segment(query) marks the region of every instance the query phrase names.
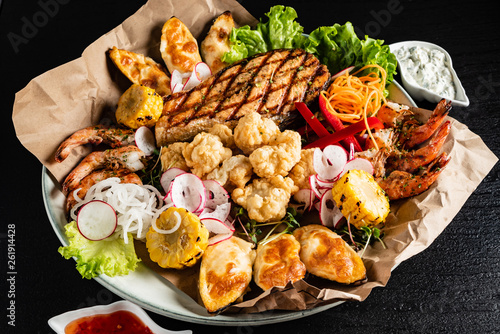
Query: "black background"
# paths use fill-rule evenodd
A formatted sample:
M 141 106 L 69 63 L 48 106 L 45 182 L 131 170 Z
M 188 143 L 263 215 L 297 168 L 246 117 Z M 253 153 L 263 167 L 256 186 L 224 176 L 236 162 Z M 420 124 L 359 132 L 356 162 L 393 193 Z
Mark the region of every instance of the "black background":
M 60 244 L 50 225 L 43 206 L 41 191 L 41 164 L 16 139 L 11 115 L 15 94 L 33 78 L 59 65 L 79 57 L 86 46 L 133 14 L 146 1 L 83 1 L 59 0 L 57 11 L 22 43 L 15 47 L 7 38 L 9 33 L 21 34 L 26 20 L 32 22 L 43 8 L 39 1 L 3 0 L 0 9 L 0 49 L 1 83 L 0 100 L 2 147 L 0 217 L 0 278 L 0 333 L 52 333 L 46 321 L 52 316 L 81 307 L 113 302 L 121 299 L 93 281 L 83 280 L 74 268 L 74 262 L 65 260 L 56 252 Z M 279 331 L 285 333 L 467 333 L 474 332 L 487 333 L 500 332 L 500 192 L 500 168 L 498 163 L 473 194 L 453 221 L 428 249 L 406 261 L 395 269 L 387 287 L 377 289 L 362 303 L 350 302 L 316 315 L 280 324 L 250 327 L 215 327 L 187 323 L 148 313 L 159 325 L 174 330 L 191 329 L 196 333 L 250 333 Z M 499 122 L 500 60 L 499 22 L 495 2 L 482 0 L 470 1 L 304 1 L 281 2 L 297 9 L 300 22 L 308 33 L 318 26 L 351 21 L 359 32 L 384 40 L 388 44 L 404 40 L 423 40 L 441 45 L 452 55 L 454 66 L 467 92 L 471 103 L 468 108 L 454 107 L 450 115 L 479 135 L 496 155 L 500 156 Z M 6 282 L 7 224 L 15 224 L 16 274 L 16 328 L 7 326 L 7 287 Z M 241 2 L 254 17 L 262 17 L 275 2 L 242 0 Z M 429 107 L 423 101 L 420 106 Z

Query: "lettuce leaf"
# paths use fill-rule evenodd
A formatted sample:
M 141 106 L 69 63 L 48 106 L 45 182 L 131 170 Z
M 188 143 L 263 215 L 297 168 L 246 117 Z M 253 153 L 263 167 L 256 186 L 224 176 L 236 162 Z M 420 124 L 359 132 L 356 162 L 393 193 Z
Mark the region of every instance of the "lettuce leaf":
M 237 28 L 233 28 L 230 35 L 231 50 L 225 53 L 222 58 L 223 61 L 231 64 L 242 59 L 261 53 L 276 49 L 300 47 L 306 37 L 302 35 L 303 27 L 296 21 L 297 13 L 292 7 L 286 7 L 281 5 L 277 5 L 270 8 L 269 12 L 265 14 L 268 18 L 267 22 L 260 21 L 254 29 L 247 25 Z
M 135 270 L 140 259 L 136 256 L 132 235 L 128 234 L 128 244 L 125 244 L 123 238 L 116 238 L 112 237 L 98 241 L 92 241 L 87 239 L 80 234 L 75 221 L 73 221 L 65 225 L 65 233 L 69 241 L 69 245 L 65 247 L 59 247 L 58 252 L 66 259 L 75 258 L 76 262 L 76 267 L 83 278 L 90 279 L 99 275 L 104 274 L 111 277 L 119 275 L 126 275 L 131 271 Z
M 386 85 L 388 85 L 393 81 L 393 77 L 396 72 L 397 62 L 395 55 L 391 53 L 388 45 L 383 45 L 384 41 L 365 36 L 364 40 L 359 39 L 356 34 L 353 25 L 347 21 L 344 25 L 336 24 L 332 26 L 320 27 L 311 32 L 308 38 L 302 45 L 303 49 L 315 55 L 321 62 L 327 66 L 332 75 L 350 66 L 354 66 L 358 68 L 371 64 L 376 64 L 384 68 L 387 73 Z

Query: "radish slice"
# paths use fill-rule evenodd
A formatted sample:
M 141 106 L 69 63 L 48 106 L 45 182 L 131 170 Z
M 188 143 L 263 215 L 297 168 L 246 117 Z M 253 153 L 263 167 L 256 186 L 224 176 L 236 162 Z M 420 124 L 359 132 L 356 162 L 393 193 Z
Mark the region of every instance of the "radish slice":
M 232 237 L 233 233 L 225 233 L 223 234 L 218 234 L 213 236 L 208 239 L 208 245 L 214 245 L 228 239 Z
M 221 221 L 225 221 L 228 217 L 230 213 L 231 207 L 231 203 L 227 203 L 219 205 L 213 210 L 205 206 L 205 209 L 199 214 L 199 218 L 201 219 L 208 218 L 215 218 Z
M 317 174 L 315 176 L 318 187 L 323 188 L 332 188 L 335 182 L 330 180 L 325 180 L 321 179 Z
M 324 226 L 331 227 L 336 226 L 343 217 L 343 216 L 340 210 L 333 200 L 333 195 L 332 191 L 328 191 L 324 193 L 321 199 L 321 203 L 319 211 L 320 218 L 321 222 Z
M 165 171 L 160 178 L 160 184 L 167 195 L 170 189 L 171 182 L 179 175 L 186 173 L 185 171 L 179 168 L 173 167 Z
M 206 63 L 202 62 L 198 62 L 195 66 L 193 71 L 187 81 L 186 81 L 182 90 L 186 91 L 191 89 L 195 87 L 200 83 L 212 75 L 211 71 L 209 67 Z
M 354 66 L 349 66 L 351 67 L 348 67 L 343 70 L 342 70 L 334 75 L 334 76 L 331 77 L 331 80 L 333 80 L 345 74 L 345 73 L 349 73 L 350 71 L 354 69 Z
M 370 174 L 373 175 L 374 172 L 374 168 L 372 163 L 368 160 L 363 158 L 355 158 L 353 159 L 348 161 L 346 164 L 341 176 L 342 176 L 349 170 L 361 170 L 365 171 Z
M 77 217 L 77 227 L 82 235 L 89 240 L 95 241 L 104 239 L 112 235 L 116 229 L 118 222 L 116 211 L 114 210 L 112 206 L 105 202 L 100 200 L 92 200 L 81 207 Z
M 199 220 L 202 222 L 209 232 L 216 234 L 226 234 L 234 232 L 234 229 L 231 225 L 231 227 L 220 220 L 215 218 L 204 218 Z
M 201 82 L 205 80 L 211 76 L 212 74 L 210 67 L 205 63 L 203 62 L 199 62 L 195 65 L 194 70 L 194 72 L 197 77 L 197 79 Z
M 314 202 L 315 195 L 312 189 L 301 189 L 296 193 L 294 195 L 294 200 L 300 203 L 304 204 L 306 210 L 310 211 L 312 209 Z
M 153 154 L 156 149 L 155 140 L 154 135 L 150 128 L 149 128 L 145 126 L 141 126 L 136 130 L 135 135 L 135 143 L 138 148 L 147 156 L 149 156 Z
M 347 161 L 347 154 L 345 150 L 341 147 L 336 145 L 329 145 L 322 151 L 318 148 L 316 148 L 313 154 L 313 165 L 314 169 L 318 175 L 322 180 L 334 180 L 338 178 L 342 172 Z
M 183 208 L 194 213 L 202 211 L 205 205 L 206 198 L 205 191 L 205 187 L 201 179 L 195 175 L 190 173 L 184 173 L 177 176 L 171 183 L 170 188 L 172 203 L 177 207 Z
M 311 175 L 309 178 L 309 180 L 310 186 L 312 191 L 318 199 L 320 199 L 326 190 L 331 189 L 331 187 L 323 187 L 319 185 L 318 184 L 316 180 L 317 180 L 315 175 Z
M 217 181 L 213 180 L 204 180 L 203 183 L 205 187 L 206 191 L 206 207 L 215 210 L 217 206 L 228 203 L 230 196 L 226 189 Z

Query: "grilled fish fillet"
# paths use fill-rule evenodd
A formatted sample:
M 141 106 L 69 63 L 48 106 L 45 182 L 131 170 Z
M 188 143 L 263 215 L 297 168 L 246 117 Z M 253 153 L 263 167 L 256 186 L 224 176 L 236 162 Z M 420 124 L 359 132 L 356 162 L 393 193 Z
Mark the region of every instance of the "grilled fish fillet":
M 267 52 L 238 62 L 213 75 L 191 90 L 179 92 L 165 97 L 162 115 L 154 128 L 158 147 L 174 142 L 191 140 L 197 133 L 210 129 L 214 124 L 222 123 L 232 128 L 236 126 L 237 120 L 246 114 L 255 111 L 274 120 L 282 128 L 286 127 L 298 115 L 294 103 L 299 101 L 310 103 L 318 97 L 320 91 L 325 88 L 329 81 L 330 75 L 326 66 L 321 64 L 317 58 L 301 49 L 282 49 Z

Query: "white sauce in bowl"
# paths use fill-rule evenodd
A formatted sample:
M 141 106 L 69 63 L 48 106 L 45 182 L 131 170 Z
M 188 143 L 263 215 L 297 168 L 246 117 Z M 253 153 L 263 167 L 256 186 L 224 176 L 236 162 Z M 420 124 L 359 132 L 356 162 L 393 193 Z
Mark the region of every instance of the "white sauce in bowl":
M 455 99 L 456 95 L 456 90 L 449 64 L 445 54 L 439 50 L 432 50 L 428 48 L 419 46 L 414 46 L 410 47 L 402 46 L 395 53 L 401 68 L 406 72 L 408 81 L 421 87 L 429 90 L 447 99 Z

